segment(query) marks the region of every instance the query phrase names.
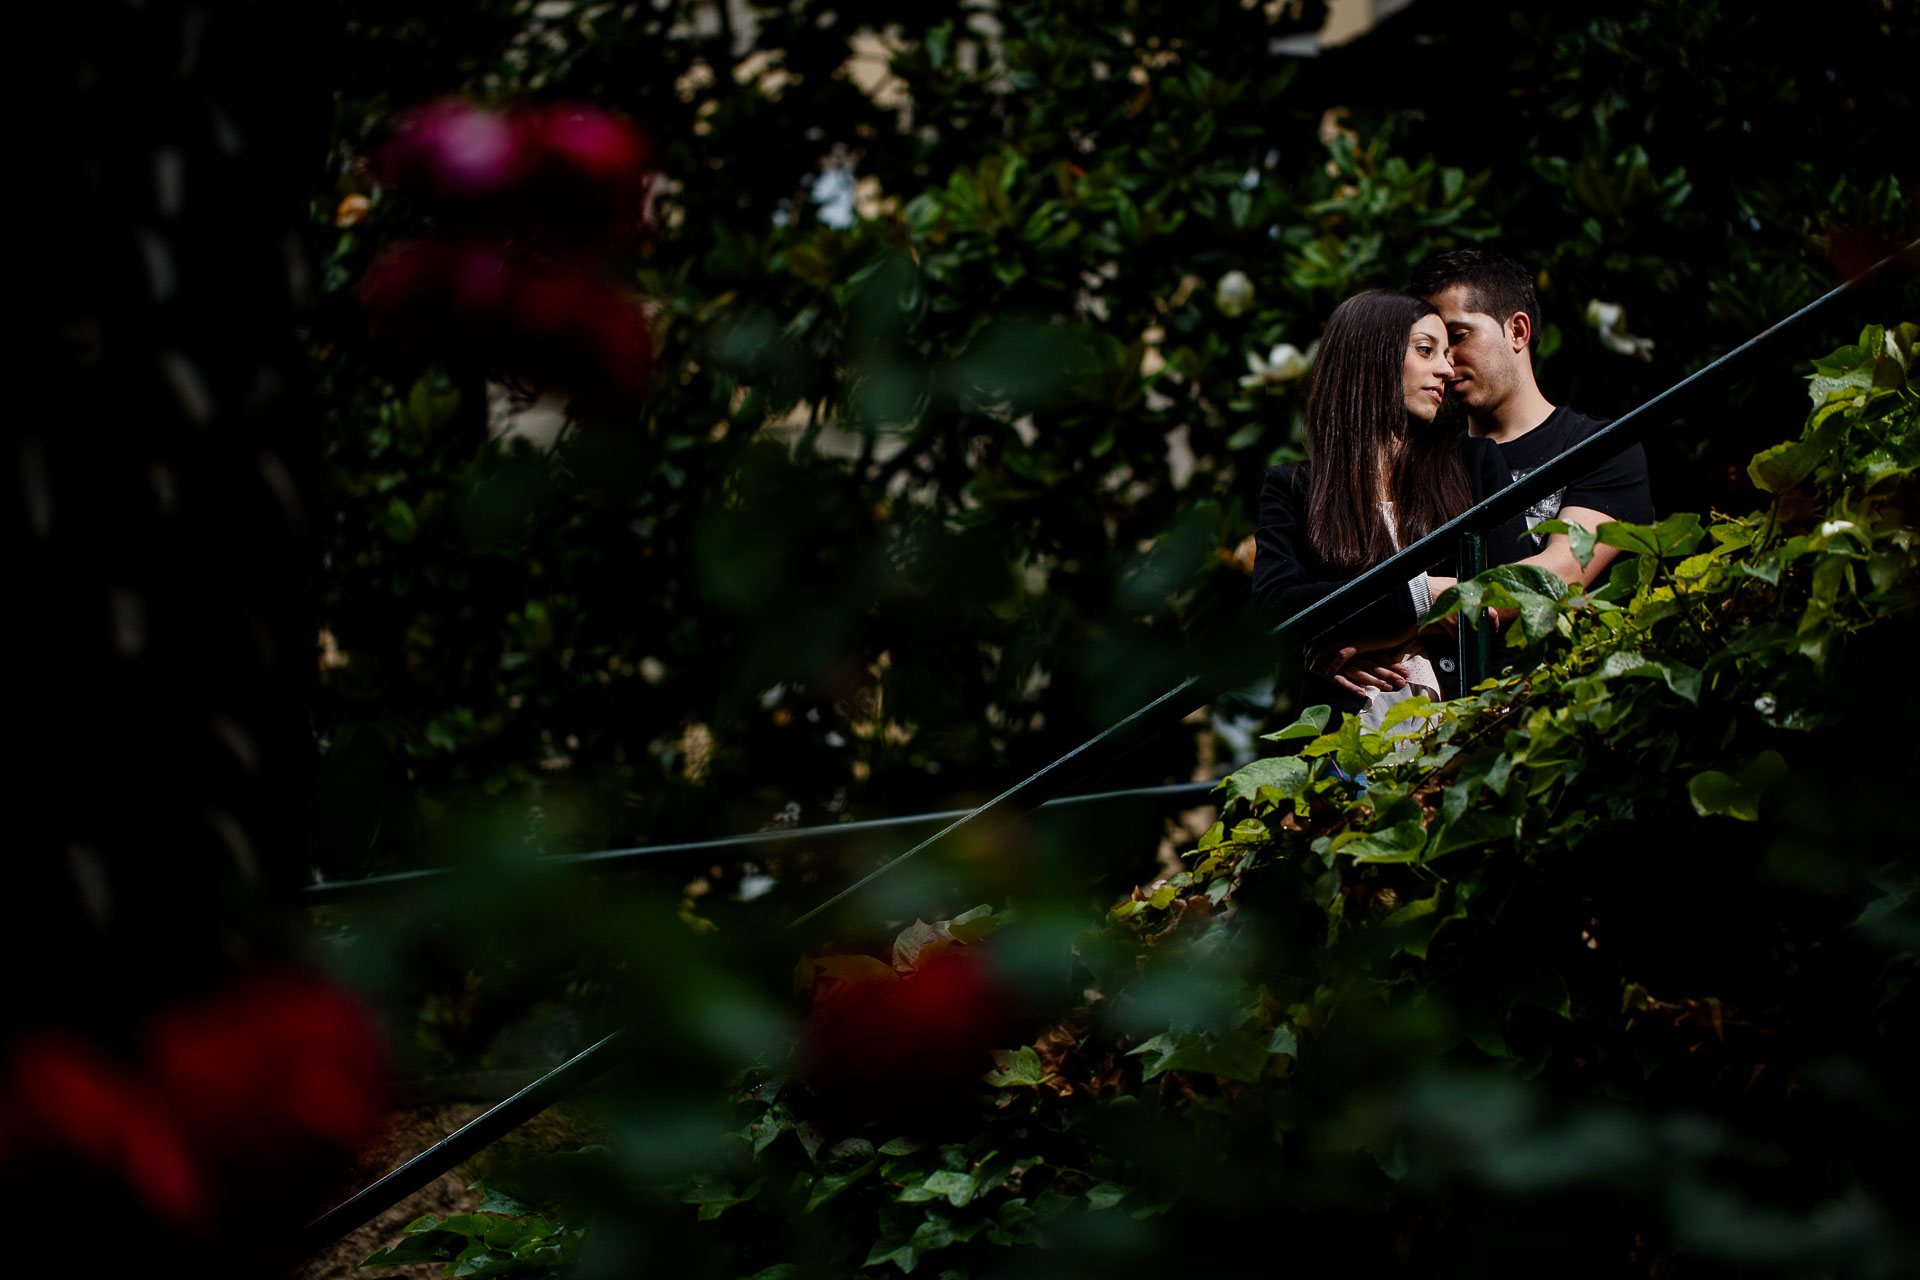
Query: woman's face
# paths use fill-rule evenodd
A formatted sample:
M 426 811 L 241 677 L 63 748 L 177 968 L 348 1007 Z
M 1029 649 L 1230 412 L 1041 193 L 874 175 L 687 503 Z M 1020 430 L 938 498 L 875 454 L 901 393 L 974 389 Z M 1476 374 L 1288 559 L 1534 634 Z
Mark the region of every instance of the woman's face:
M 1410 417 L 1426 423 L 1434 421 L 1445 398 L 1447 382 L 1453 375 L 1446 339 L 1446 330 L 1438 313 L 1424 316 L 1411 327 L 1403 368 L 1403 386 L 1406 408 Z

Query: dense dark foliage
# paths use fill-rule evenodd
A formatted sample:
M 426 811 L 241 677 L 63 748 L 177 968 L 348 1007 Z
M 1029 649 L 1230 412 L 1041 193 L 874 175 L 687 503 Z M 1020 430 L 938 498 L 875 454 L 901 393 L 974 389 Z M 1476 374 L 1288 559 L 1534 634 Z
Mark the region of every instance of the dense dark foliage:
M 1915 838 L 1887 805 L 1876 743 L 1914 710 L 1911 690 L 1859 677 L 1912 645 L 1920 396 L 1908 386 L 1920 325 L 1860 334 L 1817 366 L 1806 434 L 1756 456 L 1749 474 L 1772 502 L 1752 515 L 1602 526 L 1599 539 L 1632 553 L 1594 594 L 1562 597 L 1555 577 L 1499 568 L 1440 601 L 1511 607 L 1526 662 L 1451 704 L 1403 704 L 1379 735 L 1313 707 L 1273 737 L 1283 750 L 1223 780 L 1221 817 L 1190 852 L 1191 866 L 1140 886 L 1096 927 L 1047 897 L 903 929 L 884 958 L 837 950 L 808 958 L 796 977 L 812 1008 L 802 1050 L 735 1079 L 732 1139 L 681 1182 L 645 1184 L 622 1171 L 632 1137 L 488 1178 L 493 1217 L 418 1221 L 384 1261 L 445 1259 L 449 1274 L 492 1263 L 543 1273 L 548 1237 L 519 1223 L 537 1206 L 556 1214 L 583 1272 L 669 1256 L 701 1274 L 1159 1274 L 1200 1257 L 1211 1274 L 1271 1274 L 1276 1246 L 1302 1274 L 1374 1273 L 1405 1266 L 1460 1277 L 1552 1265 L 1578 1275 L 1899 1275 L 1919 1244 L 1899 1205 L 1916 1116 L 1905 1085 L 1920 1062 L 1916 1003 Z M 1036 1035 L 994 1055 L 969 1114 L 952 1103 L 953 1075 L 993 1019 L 1027 1014 Z M 685 1218 L 671 1242 L 639 1246 L 622 1226 L 679 1200 Z
M 1902 118 L 1913 32 L 1864 0 L 1824 13 L 1817 42 L 1749 9 L 1669 4 L 1574 9 L 1416 4 L 1355 43 L 1303 61 L 1269 47 L 1319 25 L 1320 6 L 1018 4 L 992 10 L 797 4 L 720 22 L 718 7 L 344 7 L 334 169 L 314 208 L 331 266 L 312 336 L 327 400 L 334 509 L 321 726 L 327 742 L 329 874 L 433 860 L 444 812 L 493 799 L 538 808 L 541 839 L 574 848 L 951 805 L 1044 761 L 1183 674 L 1187 641 L 1244 597 L 1232 554 L 1249 531 L 1259 469 L 1296 449 L 1300 361 L 1332 304 L 1360 287 L 1397 284 L 1428 250 L 1496 236 L 1540 271 L 1545 385 L 1590 411 L 1619 412 L 1808 299 L 1914 228 L 1913 194 L 1881 122 Z M 582 406 L 553 448 L 488 438 L 481 368 L 413 362 L 369 341 L 354 287 L 380 245 L 419 236 L 418 210 L 371 165 L 400 109 L 453 92 L 491 103 L 588 101 L 641 124 L 659 177 L 633 280 L 647 297 L 658 363 L 642 410 Z M 1753 442 L 1793 431 L 1780 386 L 1765 378 L 1720 419 L 1690 421 L 1655 442 L 1656 498 L 1669 509 L 1733 501 Z M 1174 740 L 1129 764 L 1120 783 L 1190 776 L 1196 744 Z M 1605 335 L 1584 318 L 1592 300 L 1625 308 Z

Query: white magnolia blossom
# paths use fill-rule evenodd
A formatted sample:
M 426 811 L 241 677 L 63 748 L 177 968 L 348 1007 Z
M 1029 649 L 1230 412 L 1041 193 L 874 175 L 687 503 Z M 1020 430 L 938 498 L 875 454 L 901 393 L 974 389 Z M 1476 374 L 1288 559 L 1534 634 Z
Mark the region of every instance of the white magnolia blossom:
M 1585 314 L 1585 323 L 1596 330 L 1603 345 L 1614 352 L 1644 361 L 1652 361 L 1653 339 L 1632 335 L 1625 327 L 1624 309 L 1619 303 L 1605 302 L 1596 298 L 1588 303 Z
M 1240 379 L 1240 385 L 1247 388 L 1282 385 L 1301 377 L 1310 371 L 1319 345 L 1316 340 L 1304 353 L 1289 343 L 1276 344 L 1264 359 L 1256 352 L 1249 352 L 1247 358 L 1250 373 Z
M 1254 297 L 1254 287 L 1247 274 L 1237 269 L 1228 272 L 1220 278 L 1216 286 L 1215 301 L 1219 311 L 1230 318 L 1237 317 L 1247 311 L 1252 305 Z

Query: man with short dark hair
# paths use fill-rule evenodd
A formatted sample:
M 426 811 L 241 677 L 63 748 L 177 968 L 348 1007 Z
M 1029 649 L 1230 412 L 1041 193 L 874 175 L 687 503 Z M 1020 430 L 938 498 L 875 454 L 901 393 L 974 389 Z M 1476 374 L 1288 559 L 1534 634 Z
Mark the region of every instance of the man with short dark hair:
M 1548 402 L 1536 384 L 1531 353 L 1540 329 L 1540 313 L 1531 275 L 1512 258 L 1492 250 L 1470 247 L 1432 255 L 1417 267 L 1407 288 L 1435 305 L 1446 327 L 1454 376 L 1448 390 L 1468 411 L 1470 433 L 1495 440 L 1514 482 L 1592 435 L 1607 423 Z M 1637 443 L 1527 509 L 1526 526 L 1554 518 L 1592 530 L 1610 520 L 1649 524 L 1654 518 L 1643 448 Z M 1619 554 L 1614 548 L 1599 544 L 1583 570 L 1563 533 L 1534 538 L 1535 553 L 1522 560 L 1551 570 L 1573 587 L 1589 586 Z

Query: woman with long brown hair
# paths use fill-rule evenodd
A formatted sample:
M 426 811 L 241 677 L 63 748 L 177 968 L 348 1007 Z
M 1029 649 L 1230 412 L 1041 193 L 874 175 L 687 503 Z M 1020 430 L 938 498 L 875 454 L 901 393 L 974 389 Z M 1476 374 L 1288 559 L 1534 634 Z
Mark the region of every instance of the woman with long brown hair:
M 1466 435 L 1464 419 L 1445 400 L 1451 371 L 1445 326 L 1428 302 L 1411 294 L 1380 290 L 1354 296 L 1335 308 L 1321 340 L 1306 411 L 1309 461 L 1269 468 L 1263 485 L 1253 584 L 1255 600 L 1277 619 L 1297 613 L 1509 482 L 1494 443 Z M 1322 703 L 1376 725 L 1391 703 L 1420 692 L 1436 699 L 1459 695 L 1459 677 L 1450 644 L 1428 647 L 1418 630 L 1434 598 L 1454 582 L 1443 563 L 1380 591 L 1358 615 L 1310 642 L 1310 671 L 1301 691 L 1302 705 Z M 1489 561 L 1501 564 L 1523 556 L 1517 519 L 1497 528 L 1489 539 Z

